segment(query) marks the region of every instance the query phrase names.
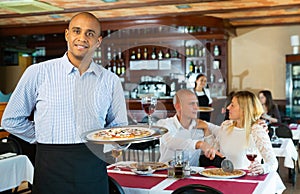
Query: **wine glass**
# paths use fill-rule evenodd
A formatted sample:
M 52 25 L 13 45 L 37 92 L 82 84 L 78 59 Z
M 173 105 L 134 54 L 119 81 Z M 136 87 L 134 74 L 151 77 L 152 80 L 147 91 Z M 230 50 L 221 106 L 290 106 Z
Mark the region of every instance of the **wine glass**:
M 143 110 L 145 111 L 148 116 L 148 120 L 149 128 L 151 128 L 152 122 L 152 116 L 151 116 L 154 112 L 156 108 L 157 101 L 157 97 L 153 96 L 144 96 L 141 101 Z
M 277 143 L 279 139 L 277 135 L 276 134 L 276 129 L 279 127 L 275 126 L 271 126 L 271 127 L 273 130 L 273 134 L 271 138 L 271 142 L 273 143 Z
M 120 169 L 117 164 L 118 163 L 118 159 L 122 154 L 123 150 L 125 150 L 132 144 L 128 143 L 130 144 L 121 145 L 119 144 L 115 144 L 114 147 L 111 152 L 112 157 L 115 158 L 115 168 L 112 170 L 120 171 Z
M 251 166 L 252 166 L 254 161 L 255 161 L 255 159 L 257 156 L 257 151 L 256 147 L 248 147 L 246 150 L 246 155 L 247 159 L 251 162 Z M 254 172 L 249 172 L 248 175 L 251 176 L 255 176 L 258 174 L 252 173 Z

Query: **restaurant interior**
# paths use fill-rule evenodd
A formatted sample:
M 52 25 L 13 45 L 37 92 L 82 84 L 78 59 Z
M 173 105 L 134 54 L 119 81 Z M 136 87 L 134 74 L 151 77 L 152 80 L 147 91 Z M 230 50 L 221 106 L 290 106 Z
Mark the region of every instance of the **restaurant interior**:
M 153 94 L 158 97 L 157 106 L 152 119 L 160 119 L 170 117 L 176 113 L 172 103 L 173 97 L 176 91 L 182 88 L 192 89 L 197 75 L 201 73 L 206 75 L 212 99 L 211 123 L 221 124 L 225 117 L 221 112 L 227 96 L 231 91 L 248 90 L 256 94 L 261 90 L 271 90 L 274 101 L 278 105 L 282 120 L 287 126 L 297 126 L 300 118 L 300 92 L 290 90 L 294 87 L 300 89 L 300 83 L 297 78 L 289 78 L 295 71 L 288 73 L 289 66 L 300 64 L 299 38 L 300 34 L 300 1 L 290 0 L 263 0 L 259 1 L 241 0 L 187 0 L 183 1 L 171 0 L 164 1 L 150 0 L 88 0 L 84 1 L 74 0 L 70 2 L 62 0 L 54 0 L 50 2 L 34 0 L 0 1 L 0 75 L 0 119 L 10 96 L 26 68 L 30 65 L 50 59 L 63 56 L 67 49 L 64 33 L 70 19 L 76 13 L 85 11 L 93 14 L 101 21 L 102 46 L 95 51 L 94 61 L 117 74 L 122 82 L 130 124 L 145 123 L 148 118 L 141 105 L 141 97 L 147 94 Z M 285 156 L 278 156 L 279 168 L 278 172 L 285 185 L 286 189 L 283 193 L 296 193 L 300 192 L 297 175 L 300 170 L 296 155 L 293 168 L 285 167 Z M 137 150 L 138 157 L 157 159 L 158 146 L 156 140 L 149 150 Z M 292 139 L 298 152 L 300 132 Z M 1 132 L 1 139 L 9 134 Z M 23 183 L 21 189 L 28 186 Z M 130 156 L 135 156 L 134 150 Z M 27 189 L 24 193 L 30 193 Z

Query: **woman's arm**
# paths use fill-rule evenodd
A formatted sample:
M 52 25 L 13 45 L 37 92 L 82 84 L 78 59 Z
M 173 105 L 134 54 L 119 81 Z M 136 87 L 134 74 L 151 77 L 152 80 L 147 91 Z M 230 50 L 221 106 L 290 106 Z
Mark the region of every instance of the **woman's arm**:
M 257 148 L 259 151 L 264 161 L 264 164 L 262 164 L 263 172 L 264 174 L 272 171 L 276 171 L 278 167 L 278 162 L 276 158 L 276 156 L 274 152 L 268 135 L 261 125 L 255 124 L 252 128 L 252 135 Z

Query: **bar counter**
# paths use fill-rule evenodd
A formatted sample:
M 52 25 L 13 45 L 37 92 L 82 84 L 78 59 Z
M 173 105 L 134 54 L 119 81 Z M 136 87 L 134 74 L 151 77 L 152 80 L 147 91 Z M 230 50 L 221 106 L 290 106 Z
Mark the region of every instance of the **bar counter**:
M 174 116 L 176 112 L 173 106 L 173 99 L 171 96 L 170 98 L 166 98 L 158 99 L 157 106 L 155 111 L 152 116 L 154 121 L 158 119 L 160 119 Z M 147 115 L 144 111 L 141 104 L 141 99 L 126 99 L 126 103 L 128 112 L 128 114 L 130 117 L 138 122 L 144 122 L 146 121 L 142 119 L 145 119 Z

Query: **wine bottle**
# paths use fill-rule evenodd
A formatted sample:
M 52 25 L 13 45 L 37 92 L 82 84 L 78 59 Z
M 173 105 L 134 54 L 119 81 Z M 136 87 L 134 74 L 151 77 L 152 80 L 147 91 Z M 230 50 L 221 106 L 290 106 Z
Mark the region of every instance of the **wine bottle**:
M 156 50 L 157 49 L 153 48 L 151 56 L 152 59 L 156 59 Z
M 143 56 L 146 61 L 148 58 L 148 53 L 147 48 L 144 48 L 144 51 Z
M 167 51 L 165 54 L 165 58 L 170 58 L 170 50 L 168 48 Z
M 214 56 L 219 56 L 220 54 L 219 48 L 216 44 L 214 47 L 214 51 L 212 52 L 214 52 Z
M 111 60 L 111 48 L 109 46 L 107 49 L 107 59 L 110 60 Z
M 135 60 L 136 58 L 135 50 L 133 50 L 130 58 L 132 59 L 130 60 Z
M 138 60 L 141 59 L 141 53 L 140 48 L 138 48 L 137 57 Z
M 161 49 L 158 54 L 158 59 L 161 59 L 159 60 L 163 59 L 163 54 Z
M 193 73 L 194 71 L 194 65 L 193 61 L 190 61 L 189 68 L 189 72 Z
M 190 55 L 190 47 L 188 46 L 186 46 L 185 53 L 188 58 Z

